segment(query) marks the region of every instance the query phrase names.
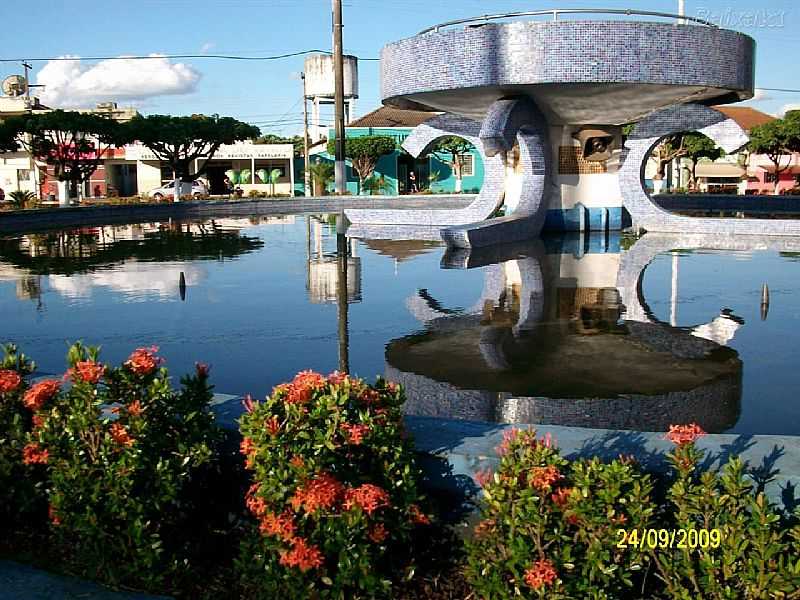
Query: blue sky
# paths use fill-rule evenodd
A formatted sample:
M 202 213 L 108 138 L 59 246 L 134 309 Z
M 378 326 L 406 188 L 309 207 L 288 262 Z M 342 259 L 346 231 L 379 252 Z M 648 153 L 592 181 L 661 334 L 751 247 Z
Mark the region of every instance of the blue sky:
M 262 55 L 331 47 L 331 0 L 137 0 L 133 2 L 91 2 L 84 0 L 40 0 L 34 3 L 5 1 L 0 4 L 0 19 L 7 34 L 0 54 L 1 58 L 103 55 L 216 53 Z M 142 112 L 182 114 L 200 113 L 229 115 L 260 125 L 263 130 L 291 134 L 300 131 L 301 108 L 301 83 L 291 75 L 302 70 L 302 57 L 269 62 L 245 62 L 204 59 L 182 60 L 183 66 L 164 64 L 162 73 L 154 61 L 153 72 L 145 72 L 142 66 L 105 64 L 102 69 L 87 73 L 94 65 L 86 61 L 48 66 L 46 73 L 51 95 L 80 75 L 83 94 L 95 93 L 97 80 L 112 90 L 127 88 L 132 97 L 119 104 L 135 104 Z M 552 2 L 463 0 L 457 2 L 430 0 L 344 0 L 344 50 L 363 58 L 376 58 L 383 44 L 405 37 L 437 22 L 480 14 L 553 7 L 588 7 L 629 8 L 676 12 L 678 0 L 585 0 Z M 755 3 L 726 0 L 686 0 L 687 14 L 709 18 L 753 36 L 758 41 L 757 86 L 800 89 L 800 73 L 796 66 L 800 50 L 800 4 L 795 0 L 765 0 Z M 380 105 L 377 61 L 360 61 L 360 96 L 356 113 L 362 114 Z M 776 114 L 786 105 L 800 104 L 800 93 L 765 92 L 765 97 L 751 105 Z M 0 77 L 21 71 L 16 64 L 0 63 Z M 161 90 L 186 93 L 145 97 L 151 85 Z M 33 79 L 46 63 L 34 63 Z

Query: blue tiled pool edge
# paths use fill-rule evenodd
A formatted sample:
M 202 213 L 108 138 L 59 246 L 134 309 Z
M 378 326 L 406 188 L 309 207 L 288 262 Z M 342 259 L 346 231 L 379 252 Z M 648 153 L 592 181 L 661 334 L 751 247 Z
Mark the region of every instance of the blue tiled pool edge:
M 479 470 L 497 467 L 499 461 L 495 449 L 502 440 L 504 431 L 519 426 L 429 417 L 405 416 L 405 423 L 419 453 L 427 484 L 431 489 L 454 495 L 459 501 L 468 501 L 480 491 L 473 478 Z M 709 434 L 697 441 L 697 447 L 705 451 L 704 467 L 718 468 L 733 456 L 739 456 L 745 463 L 755 486 L 762 486 L 769 500 L 787 510 L 792 510 L 800 500 L 795 490 L 800 486 L 800 436 L 720 434 Z M 535 428 L 540 435 L 550 434 L 564 456 L 570 458 L 598 456 L 603 459 L 613 459 L 622 454 L 633 456 L 648 472 L 661 473 L 667 469 L 666 455 L 674 446 L 664 438 L 664 432 L 643 432 L 540 425 Z M 239 397 L 219 395 L 212 408 L 222 428 L 238 431 L 237 420 L 243 409 Z

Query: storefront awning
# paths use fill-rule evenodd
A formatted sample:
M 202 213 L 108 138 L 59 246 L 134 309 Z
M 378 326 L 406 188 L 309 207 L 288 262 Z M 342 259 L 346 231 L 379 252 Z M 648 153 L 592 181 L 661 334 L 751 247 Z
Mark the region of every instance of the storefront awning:
M 701 163 L 697 165 L 696 174 L 697 177 L 710 178 L 717 178 L 721 177 L 726 178 L 739 178 L 745 174 L 745 170 L 739 166 L 734 164 L 718 163 Z

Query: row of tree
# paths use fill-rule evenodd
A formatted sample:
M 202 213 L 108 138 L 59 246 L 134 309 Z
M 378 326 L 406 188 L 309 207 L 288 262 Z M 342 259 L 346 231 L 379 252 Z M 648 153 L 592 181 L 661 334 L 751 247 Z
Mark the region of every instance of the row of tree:
M 22 148 L 40 161 L 52 166 L 54 176 L 60 181 L 67 183 L 69 196 L 75 196 L 79 185 L 88 180 L 101 163 L 112 155 L 114 148 L 138 141 L 172 169 L 178 190 L 178 181 L 188 181 L 205 173 L 209 162 L 221 145 L 252 138 L 258 143 L 292 143 L 296 155 L 302 155 L 303 141 L 301 135 L 287 138 L 271 134 L 260 136 L 259 128 L 229 117 L 197 115 L 182 117 L 160 115 L 138 116 L 127 122 L 121 123 L 102 115 L 85 112 L 55 110 L 12 117 L 0 122 L 0 152 L 16 151 Z M 380 157 L 394 152 L 397 146 L 393 138 L 386 136 L 347 137 L 344 151 L 359 179 L 359 190 L 371 178 Z M 461 138 L 453 136 L 440 139 L 431 152 L 452 168 L 456 181 L 456 191 L 460 192 L 465 154 L 472 149 L 472 144 Z M 312 176 L 317 180 L 326 178 L 326 168 L 312 166 Z M 328 150 L 333 154 L 333 144 L 331 140 Z M 195 160 L 198 168 L 194 171 Z
M 378 161 L 382 156 L 390 154 L 397 149 L 397 144 L 391 136 L 370 136 L 350 137 L 345 139 L 345 155 L 350 161 L 359 181 L 359 190 L 363 189 L 374 173 Z M 449 166 L 456 181 L 455 192 L 459 194 L 462 190 L 464 156 L 473 149 L 473 145 L 464 139 L 456 136 L 448 136 L 439 139 L 430 149 L 430 154 Z M 335 140 L 329 140 L 327 150 L 332 156 L 335 152 Z
M 793 154 L 800 151 L 800 111 L 790 111 L 781 119 L 776 119 L 762 125 L 754 126 L 749 132 L 749 143 L 740 151 L 742 166 L 746 168 L 751 155 L 765 155 L 773 165 L 774 182 L 776 194 L 779 186 L 780 175 L 792 167 Z M 677 159 L 686 159 L 690 161 L 688 182 L 690 190 L 696 188 L 696 170 L 701 159 L 716 160 L 724 155 L 724 151 L 705 135 L 696 132 L 669 135 L 653 151 L 652 156 L 657 166 L 656 179 L 664 179 L 667 164 Z
M 78 186 L 87 180 L 103 161 L 111 156 L 114 148 L 137 141 L 145 146 L 172 169 L 177 189 L 178 181 L 189 181 L 205 172 L 209 161 L 221 145 L 258 137 L 261 131 L 256 127 L 229 117 L 197 115 L 185 117 L 159 115 L 139 116 L 122 123 L 98 114 L 82 112 L 56 110 L 51 112 L 35 113 L 7 118 L 0 123 L 0 152 L 18 151 L 21 147 L 39 161 L 52 166 L 54 175 L 59 181 L 68 183 L 68 196 L 76 195 Z M 193 173 L 192 168 L 197 159 L 204 160 Z

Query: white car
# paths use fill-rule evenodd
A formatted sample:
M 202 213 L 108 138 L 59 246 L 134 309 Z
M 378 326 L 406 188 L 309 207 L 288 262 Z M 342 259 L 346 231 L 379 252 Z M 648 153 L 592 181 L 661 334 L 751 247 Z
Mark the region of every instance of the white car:
M 207 195 L 208 191 L 204 183 L 198 180 L 190 182 L 181 182 L 180 196 L 186 196 L 190 195 L 196 198 Z M 157 200 L 161 200 L 166 197 L 174 197 L 174 181 L 171 181 L 158 188 L 151 190 L 148 195 Z

